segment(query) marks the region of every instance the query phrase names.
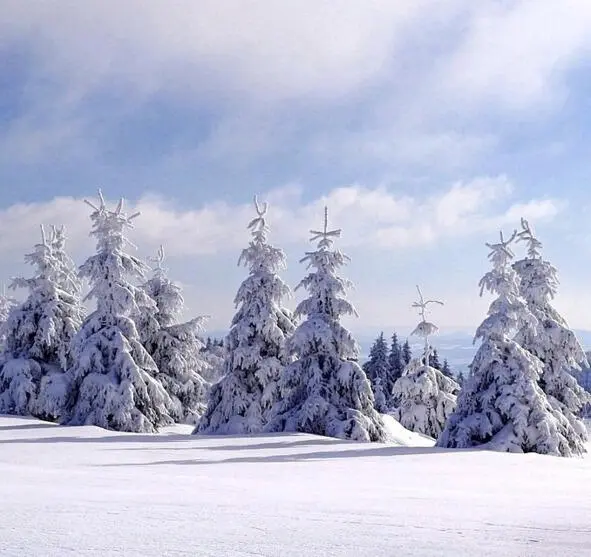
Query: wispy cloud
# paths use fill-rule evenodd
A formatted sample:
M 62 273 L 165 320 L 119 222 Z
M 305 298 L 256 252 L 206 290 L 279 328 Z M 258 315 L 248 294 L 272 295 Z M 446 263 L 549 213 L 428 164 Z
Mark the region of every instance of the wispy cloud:
M 588 57 L 591 44 L 591 4 L 585 0 L 567 0 L 561 3 L 550 0 L 518 0 L 509 2 L 485 1 L 474 3 L 468 13 L 468 24 L 458 45 L 449 58 L 444 60 L 437 76 L 440 83 L 464 103 L 464 109 L 479 103 L 492 101 L 512 109 L 529 111 L 539 109 L 539 105 L 564 100 L 566 73 L 581 60 Z

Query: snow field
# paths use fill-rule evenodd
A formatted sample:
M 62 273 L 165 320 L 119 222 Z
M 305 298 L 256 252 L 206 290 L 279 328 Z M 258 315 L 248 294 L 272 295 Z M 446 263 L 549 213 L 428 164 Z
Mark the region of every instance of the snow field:
M 393 420 L 386 420 L 390 433 L 406 446 L 351 442 L 300 434 L 280 434 L 239 437 L 191 436 L 188 425 L 166 428 L 158 435 L 114 433 L 94 427 L 62 427 L 28 418 L 0 417 L 0 553 L 3 557 L 122 556 L 146 557 L 181 556 L 267 557 L 436 555 L 521 557 L 591 554 L 591 457 L 567 459 L 532 454 L 518 455 L 480 451 L 436 449 L 428 440 L 404 430 Z

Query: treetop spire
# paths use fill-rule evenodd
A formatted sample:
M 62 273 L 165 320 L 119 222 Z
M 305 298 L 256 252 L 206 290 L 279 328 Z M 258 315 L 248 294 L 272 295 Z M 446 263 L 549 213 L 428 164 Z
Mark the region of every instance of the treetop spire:
M 262 243 L 266 241 L 269 228 L 265 219 L 268 209 L 268 203 L 259 204 L 258 197 L 255 195 L 253 200 L 257 217 L 251 220 L 247 227 L 251 232 L 255 240 Z
M 142 213 L 138 211 L 129 216 L 123 212 L 124 202 L 124 197 L 120 198 L 116 206 L 115 210 L 112 211 L 108 210 L 101 188 L 98 189 L 99 204 L 98 206 L 86 199 L 83 201 L 88 205 L 97 213 L 102 213 L 114 217 L 119 217 L 117 218 L 126 224 L 129 228 L 133 228 L 132 221 Z
M 413 302 L 411 307 L 419 309 L 419 314 L 422 321 L 426 321 L 427 309 L 430 304 L 435 304 L 444 305 L 443 301 L 435 300 L 424 300 L 422 292 L 418 284 L 416 287 L 419 297 L 419 302 Z
M 426 300 L 424 298 L 422 292 L 418 284 L 416 287 L 418 292 L 419 298 L 418 302 L 413 302 L 411 307 L 418 308 L 421 321 L 412 332 L 411 335 L 419 336 L 425 339 L 425 346 L 424 353 L 425 365 L 428 365 L 429 357 L 431 350 L 429 344 L 428 337 L 438 332 L 438 327 L 434 324 L 426 320 L 428 306 L 431 304 L 445 305 L 442 301 L 432 299 Z
M 517 242 L 523 242 L 527 243 L 527 253 L 529 259 L 540 259 L 541 255 L 540 251 L 544 245 L 538 240 L 526 219 L 522 217 L 521 222 L 522 231 L 517 234 Z
M 338 238 L 341 234 L 342 229 L 328 230 L 328 208 L 329 207 L 325 206 L 324 211 L 324 223 L 322 231 L 314 230 L 309 230 L 312 235 L 310 241 L 313 242 L 320 240 L 317 247 L 320 249 L 329 249 L 332 245 L 334 241 L 333 238 Z
M 489 257 L 495 268 L 502 267 L 508 263 L 515 255 L 509 246 L 514 241 L 517 236 L 517 232 L 515 229 L 508 240 L 504 239 L 503 231 L 501 229 L 500 234 L 500 242 L 492 244 L 488 242 L 484 244 L 491 249 Z
M 161 277 L 165 276 L 167 272 L 167 268 L 163 264 L 165 260 L 165 251 L 163 245 L 161 244 L 158 249 L 157 253 L 155 257 L 148 257 L 148 261 L 155 264 L 155 266 L 153 269 L 155 275 Z

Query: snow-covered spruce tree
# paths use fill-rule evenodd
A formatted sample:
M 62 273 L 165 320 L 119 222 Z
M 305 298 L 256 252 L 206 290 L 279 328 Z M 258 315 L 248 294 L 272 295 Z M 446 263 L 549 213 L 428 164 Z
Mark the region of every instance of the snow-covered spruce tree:
M 247 225 L 253 236 L 247 248 L 242 251 L 238 264 L 248 267 L 249 275 L 240 286 L 234 301 L 238 309 L 232 321 L 230 330 L 225 340 L 226 348 L 225 373 L 221 380 L 212 386 L 206 411 L 194 433 L 221 434 L 260 433 L 266 425 L 269 412 L 279 398 L 278 380 L 285 366 L 290 360 L 285 350 L 286 339 L 295 330 L 292 317 L 282 304 L 284 299 L 289 293 L 289 289 L 277 273 L 286 267 L 285 253 L 267 242 L 269 229 L 266 222 L 267 204 L 260 206 L 255 198 L 256 217 Z
M 371 384 L 374 397 L 375 408 L 380 412 L 387 412 L 387 402 L 390 396 L 390 392 L 388 391 L 389 375 L 388 348 L 382 331 L 370 349 L 369 357 L 362 367 Z
M 516 342 L 543 362 L 543 372 L 539 380 L 539 384 L 551 403 L 558 406 L 570 422 L 582 444 L 587 440 L 587 429 L 578 417 L 589 396 L 571 373 L 581 369 L 580 363 L 586 363 L 586 356 L 574 333 L 563 318 L 550 303 L 557 291 L 558 281 L 556 268 L 541 257 L 542 244 L 534 235 L 527 221 L 522 219 L 522 229 L 516 240 L 527 244 L 527 257 L 514 263 L 513 267 L 520 279 L 520 294 L 525 300 L 529 310 L 537 318 L 535 324 L 528 323 L 521 328 L 515 338 Z
M 64 225 L 60 227 L 52 226 L 49 244 L 55 263 L 53 268 L 55 281 L 62 292 L 68 295 L 63 297 L 67 302 L 69 319 L 64 322 L 64 330 L 61 336 L 62 341 L 59 345 L 59 352 L 60 368 L 43 375 L 40 383 L 39 392 L 35 405 L 34 413 L 41 417 L 56 419 L 61 418 L 63 412 L 70 387 L 69 383 L 70 375 L 63 372 L 69 369 L 72 363 L 71 347 L 73 339 L 79 330 L 86 315 L 86 310 L 82 303 L 81 295 L 82 287 L 75 265 L 65 248 L 67 238 Z
M 11 310 L 6 323 L 4 348 L 0 357 L 0 413 L 5 413 L 25 415 L 30 414 L 45 419 L 55 419 L 60 416 L 65 400 L 66 390 L 62 381 L 63 371 L 70 362 L 70 344 L 80 325 L 81 315 L 80 299 L 63 289 L 61 264 L 53 248 L 53 240 L 47 240 L 43 227 L 41 227 L 42 239 L 33 252 L 25 256 L 25 261 L 35 267 L 33 278 L 14 278 L 10 288 L 24 288 L 30 292 L 24 302 Z
M 115 210 L 109 210 L 99 190 L 99 206 L 86 202 L 92 207 L 91 219 L 93 224 L 91 234 L 97 240 L 97 251 L 80 268 L 80 277 L 88 279 L 91 288 L 86 298 L 96 300 L 96 310 L 87 316 L 73 342 L 73 364 L 70 369 L 71 389 L 67 405 L 68 415 L 64 421 L 71 425 L 95 425 L 108 429 L 133 432 L 153 432 L 161 425 L 171 423 L 172 401 L 157 378 L 158 370 L 153 360 L 142 345 L 131 315 L 137 314 L 139 305 L 147 305 L 151 302 L 145 294 L 131 283 L 130 278 L 143 278 L 146 267 L 141 260 L 125 252 L 127 241 L 125 230 L 133 228 L 133 221 L 140 213 L 129 216 L 123 211 L 123 199 L 120 200 Z
M 336 275 L 338 269 L 348 261 L 348 257 L 339 251 L 331 249 L 334 238 L 340 236 L 340 230 L 329 231 L 326 208 L 323 231 L 312 231 L 312 241 L 319 240 L 317 251 L 308 252 L 301 262 L 306 262 L 312 270 L 297 286 L 308 291 L 308 297 L 299 303 L 295 314 L 305 319 L 297 328 L 288 343 L 289 350 L 297 359 L 285 369 L 280 381 L 281 399 L 276 406 L 267 431 L 301 432 L 362 441 L 386 441 L 388 437 L 381 416 L 374 407 L 374 399 L 370 383 L 358 363 L 359 348 L 349 331 L 340 324 L 341 316 L 356 314 L 355 309 L 345 296 L 351 282 Z
M 452 379 L 446 376 L 438 369 L 432 366 L 434 350 L 429 343 L 429 336 L 437 332 L 438 328 L 432 323 L 426 320 L 427 307 L 431 304 L 443 304 L 436 300 L 424 300 L 421 289 L 417 286 L 420 301 L 413 303 L 413 307 L 418 308 L 422 320 L 411 334 L 424 338 L 424 349 L 421 357 L 413 360 L 407 365 L 402 375 L 394 385 L 392 395 L 393 415 L 405 428 L 435 438 L 439 436 L 449 416 L 456 407 L 456 396 L 459 390 L 459 385 Z
M 153 260 L 156 264 L 151 278 L 140 287 L 150 299 L 155 302 L 155 307 L 146 305 L 139 308 L 140 314 L 135 318 L 141 340 L 147 351 L 153 359 L 159 371 L 158 378 L 170 396 L 174 404 L 172 416 L 176 422 L 195 424 L 204 411 L 209 386 L 202 375 L 207 365 L 201 353 L 203 344 L 199 336 L 203 329 L 204 317 L 198 317 L 187 322 L 180 322 L 184 304 L 181 288 L 170 280 L 164 267 L 164 250 L 161 245 L 157 257 Z
M 486 245 L 491 249 L 489 257 L 494 268 L 480 280 L 481 295 L 486 290 L 497 295 L 490 307 L 487 317 L 477 330 L 475 339 L 481 339 L 481 344 L 471 364 L 471 373 L 458 397 L 458 404 L 437 443 L 439 447 L 456 448 L 480 447 L 499 451 L 520 452 L 535 452 L 554 455 L 569 456 L 583 452 L 579 440 L 565 416 L 551 405 L 537 383 L 543 371 L 542 362 L 515 342 L 512 338 L 515 332 L 530 322 L 535 326 L 535 318 L 528 310 L 525 302 L 519 295 L 519 280 L 510 263 L 514 256 L 510 246 L 516 236 L 516 232 L 506 241 L 501 233 L 500 243 Z

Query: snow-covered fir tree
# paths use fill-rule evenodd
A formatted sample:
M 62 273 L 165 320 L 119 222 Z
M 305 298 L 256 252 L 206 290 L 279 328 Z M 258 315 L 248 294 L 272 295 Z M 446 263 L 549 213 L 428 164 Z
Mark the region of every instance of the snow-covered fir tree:
M 209 387 L 203 375 L 208 365 L 202 354 L 203 343 L 200 337 L 206 317 L 198 317 L 182 324 L 180 320 L 184 307 L 184 301 L 180 287 L 169 279 L 163 264 L 165 256 L 162 245 L 155 260 L 155 265 L 152 277 L 140 287 L 144 293 L 155 302 L 155 306 L 144 305 L 135 319 L 141 341 L 155 363 L 159 371 L 158 378 L 170 396 L 174 404 L 172 416 L 176 422 L 195 424 L 204 411 Z
M 528 222 L 522 218 L 522 229 L 516 238 L 527 245 L 527 256 L 514 263 L 513 267 L 520 279 L 520 294 L 525 300 L 529 309 L 536 319 L 534 323 L 529 322 L 520 329 L 515 339 L 517 343 L 542 361 L 543 372 L 538 382 L 552 404 L 557 405 L 571 423 L 582 444 L 587 441 L 587 429 L 578 417 L 589 397 L 573 375 L 573 371 L 580 370 L 580 364 L 585 362 L 586 356 L 577 338 L 564 319 L 550 303 L 556 294 L 558 285 L 557 269 L 541 257 L 542 244 L 534 235 Z
M 290 360 L 285 349 L 286 338 L 295 330 L 292 317 L 282 304 L 291 291 L 277 273 L 286 268 L 286 260 L 284 252 L 268 243 L 267 204 L 260 206 L 255 197 L 256 217 L 247 225 L 253 236 L 248 247 L 243 250 L 238 263 L 249 268 L 249 275 L 240 286 L 234 301 L 238 310 L 233 319 L 225 342 L 226 346 L 225 373 L 221 380 L 212 386 L 206 411 L 194 433 L 221 434 L 261 433 L 267 422 L 269 413 L 279 396 L 278 380 L 285 366 Z
M 388 347 L 382 331 L 371 347 L 368 360 L 364 363 L 362 367 L 371 384 L 375 402 L 374 402 L 376 409 L 380 412 L 387 412 L 387 403 L 390 397 L 390 393 L 388 389 L 390 371 L 388 359 Z
M 80 325 L 83 313 L 77 292 L 68 291 L 69 286 L 65 281 L 68 266 L 59 259 L 63 254 L 64 231 L 60 231 L 59 246 L 56 239 L 57 229 L 54 229 L 51 239 L 47 238 L 44 230 L 41 226 L 41 240 L 32 253 L 26 255 L 24 259 L 36 269 L 32 278 L 15 278 L 10 287 L 28 289 L 27 299 L 10 311 L 5 327 L 5 341 L 0 360 L 0 413 L 29 414 L 45 419 L 56 419 L 61 415 L 67 391 L 63 373 L 70 363 L 70 344 Z
M 340 236 L 340 230 L 329 230 L 327 212 L 325 208 L 324 228 L 320 231 L 311 231 L 313 241 L 319 241 L 317 250 L 307 253 L 301 262 L 306 263 L 311 271 L 297 286 L 307 291 L 308 297 L 299 303 L 295 313 L 304 320 L 297 328 L 288 343 L 288 349 L 297 359 L 285 369 L 280 381 L 281 399 L 276 406 L 267 430 L 299 432 L 363 441 L 386 441 L 388 436 L 381 417 L 374 407 L 374 399 L 370 383 L 358 362 L 359 348 L 351 333 L 340 324 L 341 316 L 356 314 L 354 307 L 345 297 L 351 283 L 336 273 L 350 259 L 340 251 L 331 249 L 335 238 Z
M 456 404 L 456 396 L 459 390 L 459 385 L 452 379 L 446 376 L 438 369 L 432 366 L 434 359 L 434 351 L 429 342 L 429 337 L 438 331 L 437 327 L 432 323 L 426 320 L 427 309 L 430 304 L 443 304 L 436 300 L 424 300 L 421 289 L 417 286 L 420 301 L 413 303 L 413 307 L 418 308 L 422 320 L 411 334 L 424 338 L 424 349 L 421 357 L 410 361 L 402 375 L 393 386 L 392 402 L 394 407 L 392 414 L 405 428 L 436 438 L 440 435 L 446 421 L 453 411 Z
M 64 225 L 59 227 L 53 226 L 49 241 L 51 253 L 55 261 L 54 272 L 54 279 L 61 291 L 68 295 L 63 298 L 68 300 L 69 307 L 67 312 L 70 317 L 64 324 L 65 328 L 60 347 L 59 359 L 61 364 L 60 369 L 44 375 L 41 380 L 35 411 L 40 416 L 57 419 L 61 417 L 65 406 L 70 387 L 69 383 L 70 375 L 64 372 L 73 364 L 71 349 L 72 342 L 79 329 L 86 315 L 86 310 L 81 300 L 82 285 L 75 265 L 66 250 L 66 242 L 67 238 Z
M 88 279 L 91 288 L 86 298 L 96 300 L 96 309 L 87 316 L 73 342 L 73 364 L 70 369 L 71 387 L 67 408 L 68 414 L 66 421 L 72 425 L 95 425 L 108 429 L 133 432 L 153 432 L 160 426 L 172 422 L 173 402 L 158 379 L 158 368 L 141 343 L 137 329 L 131 316 L 139 314 L 139 307 L 154 304 L 142 290 L 132 284 L 132 279 L 143 279 L 147 267 L 142 261 L 126 252 L 127 243 L 126 230 L 133 228 L 133 221 L 139 214 L 128 215 L 124 212 L 122 198 L 114 210 L 109 210 L 100 191 L 98 206 L 91 204 L 92 235 L 97 241 L 96 254 L 90 257 L 80 268 L 80 277 Z
M 394 332 L 391 338 L 390 351 L 388 356 L 389 372 L 389 379 L 390 383 L 389 387 L 389 391 L 391 394 L 391 389 L 398 378 L 401 376 L 404 369 L 404 365 L 402 359 L 402 351 L 396 331 Z
M 514 255 L 510 247 L 516 236 L 516 232 L 507 241 L 502 236 L 499 243 L 486 245 L 490 248 L 489 258 L 494 268 L 480 280 L 481 296 L 485 289 L 497 296 L 491 304 L 487 317 L 477 330 L 475 338 L 482 342 L 471 364 L 471 372 L 458 398 L 458 404 L 437 443 L 439 447 L 457 448 L 482 447 L 494 450 L 514 452 L 535 452 L 554 455 L 570 456 L 582 452 L 579 437 L 563 414 L 551 405 L 537 382 L 544 370 L 542 362 L 515 342 L 513 335 L 529 322 L 536 327 L 536 319 L 528 310 L 525 302 L 519 295 L 519 278 L 510 263 Z

